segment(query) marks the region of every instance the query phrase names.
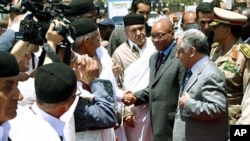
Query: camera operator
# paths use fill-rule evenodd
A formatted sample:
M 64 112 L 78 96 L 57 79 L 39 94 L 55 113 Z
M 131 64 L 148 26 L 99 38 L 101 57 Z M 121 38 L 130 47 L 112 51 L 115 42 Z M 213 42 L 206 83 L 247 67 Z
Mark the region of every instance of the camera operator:
M 107 114 L 111 114 L 115 115 L 115 111 L 114 103 L 113 92 L 110 88 L 112 84 L 107 80 L 102 80 L 96 79 L 99 73 L 98 68 L 97 62 L 86 55 L 83 55 L 78 58 L 72 61 L 74 68 L 78 80 L 84 81 L 90 86 L 92 94 L 95 98 L 91 100 L 82 99 L 74 106 L 82 105 L 81 114 L 85 114 L 89 115 L 84 122 L 93 124 L 88 124 L 89 128 L 96 128 L 92 125 L 97 122 L 95 121 L 100 119 L 102 121 L 106 120 L 104 115 Z M 16 118 L 10 122 L 12 128 L 10 132 L 10 136 L 13 141 L 18 140 L 27 140 L 25 141 L 34 140 L 38 141 L 41 140 L 52 141 L 56 141 L 51 138 L 56 136 L 54 135 L 50 135 L 56 132 L 51 132 L 51 126 L 49 126 L 43 121 L 41 124 L 34 120 L 38 118 L 41 119 L 40 114 L 32 115 L 31 117 L 32 111 L 28 108 L 21 108 Z M 72 122 L 73 117 L 72 117 L 75 107 L 73 107 L 60 117 L 65 124 L 65 126 L 63 129 L 63 140 L 68 141 L 75 140 L 74 125 Z M 56 49 L 56 45 L 64 39 L 58 32 L 54 31 L 54 27 L 63 24 L 58 21 L 54 21 L 50 26 L 46 35 L 47 42 L 51 47 L 54 52 Z M 47 55 L 44 63 L 50 63 L 52 62 L 51 58 Z M 54 85 L 54 83 L 50 82 L 42 82 L 49 84 Z M 64 74 L 63 69 L 61 73 L 57 72 L 61 75 Z M 55 92 L 57 87 L 53 87 L 55 90 L 51 90 Z M 39 130 L 34 130 L 33 127 L 34 127 Z M 75 98 L 78 100 L 79 96 Z M 83 106 L 84 103 L 87 106 Z M 47 137 L 45 139 L 41 137 Z M 80 95 L 86 95 L 85 94 Z
M 2 10 L 7 13 L 7 29 L 0 37 L 0 44 L 4 45 L 0 47 L 0 50 L 3 51 L 11 51 L 11 50 L 13 46 L 16 42 L 15 36 L 15 32 L 17 32 L 19 31 L 20 21 L 24 19 L 27 14 L 27 12 L 21 12 L 20 9 L 20 0 L 14 0 L 9 2 L 11 3 L 7 3 L 7 0 L 5 0 L 8 5 L 3 5 L 6 7 L 10 7 L 10 10 L 6 11 Z M 4 0 L 3 2 L 0 3 L 4 3 Z
M 77 75 L 79 80 L 82 81 L 77 83 L 81 88 L 83 82 L 90 87 L 91 94 L 81 89 L 78 90 L 84 93 L 80 96 L 86 99 L 80 99 L 77 106 L 81 109 L 76 113 L 79 115 L 90 115 L 87 117 L 82 116 L 84 118 L 83 122 L 86 122 L 84 127 L 88 130 L 88 137 L 93 134 L 97 137 L 104 136 L 101 134 L 106 133 L 111 131 L 109 130 L 103 130 L 96 135 L 96 131 L 92 132 L 87 129 L 96 129 L 97 127 L 102 129 L 107 128 L 113 127 L 116 123 L 115 103 L 114 95 L 114 90 L 109 88 L 113 87 L 107 83 L 97 83 L 103 86 L 94 86 L 93 83 L 89 83 L 89 81 L 95 78 L 99 78 L 99 70 L 96 70 L 97 66 L 97 62 L 93 59 L 86 55 L 76 55 L 72 53 L 72 57 L 70 63 Z M 42 46 L 42 48 L 47 48 L 46 55 L 43 64 L 48 64 L 55 61 L 55 57 L 57 61 L 62 61 L 65 54 L 66 48 L 58 47 L 58 43 L 66 39 L 66 35 L 62 36 L 58 30 L 55 31 L 55 27 L 64 27 L 68 30 L 67 26 L 63 21 L 45 22 L 43 23 L 47 24 L 51 23 L 48 30 L 47 34 L 43 34 L 39 37 L 45 38 L 40 42 L 36 42 L 37 37 L 35 37 L 37 31 L 32 28 L 26 28 L 26 25 L 37 25 L 39 21 L 33 21 L 29 19 L 24 21 L 22 25 L 24 25 L 22 29 L 22 33 L 26 33 L 31 34 L 30 38 L 23 38 L 28 40 L 19 41 L 21 42 L 18 46 L 22 52 L 14 52 L 18 55 L 16 57 L 20 59 L 26 51 L 23 48 L 27 47 L 27 45 L 33 43 L 38 44 Z M 20 134 L 18 133 L 20 124 L 24 123 L 27 122 L 20 122 L 20 117 L 17 120 L 19 124 L 13 124 L 12 134 L 13 139 L 20 136 L 25 138 L 25 134 L 20 131 Z M 68 126 L 64 127 L 73 127 L 72 129 L 74 130 L 74 124 L 70 121 L 73 119 L 72 114 L 74 111 L 74 107 L 71 114 L 65 114 L 69 116 L 65 120 Z M 30 82 L 28 86 L 30 88 L 34 87 L 34 79 L 29 77 Z M 34 89 L 33 94 L 33 100 L 36 100 Z M 107 119 L 106 116 L 112 116 L 112 119 Z M 40 26 L 43 30 L 48 29 L 41 26 Z M 43 11 L 35 11 L 36 12 L 45 12 Z M 19 34 L 24 36 L 27 34 Z M 54 59 L 50 57 L 54 55 Z M 28 104 L 33 104 L 32 101 Z M 45 40 L 46 44 L 43 44 Z M 21 130 L 25 133 L 26 131 Z M 38 139 L 32 139 L 35 140 L 40 140 Z M 69 111 L 66 113 L 70 113 Z M 107 122 L 105 121 L 110 120 Z M 26 97 L 23 98 L 26 99 Z M 26 124 L 29 125 L 29 123 Z

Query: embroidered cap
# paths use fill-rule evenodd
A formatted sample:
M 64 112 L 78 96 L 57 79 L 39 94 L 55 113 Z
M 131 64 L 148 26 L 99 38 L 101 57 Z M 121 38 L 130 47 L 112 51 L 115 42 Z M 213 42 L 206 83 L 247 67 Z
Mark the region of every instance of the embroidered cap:
M 89 12 L 94 10 L 98 10 L 97 9 L 94 3 L 93 4 L 93 0 L 73 0 L 69 3 L 70 9 L 69 15 L 65 15 L 68 16 L 77 16 L 88 13 Z
M 97 25 L 92 19 L 86 18 L 78 18 L 80 19 L 76 19 L 69 25 L 74 28 L 76 37 L 80 37 L 79 36 L 87 34 L 95 30 L 97 30 L 98 26 Z
M 129 25 L 144 24 L 145 24 L 145 20 L 143 15 L 141 14 L 131 14 L 127 15 L 123 18 L 124 22 L 125 27 L 126 26 Z
M 76 80 L 77 82 L 76 76 L 73 70 L 67 65 L 63 63 L 50 63 L 39 67 L 35 75 L 35 88 L 37 99 L 45 103 L 51 103 L 49 104 L 55 103 L 59 103 L 64 101 L 68 99 L 72 94 L 76 88 Z
M 18 64 L 16 59 L 13 55 L 8 52 L 0 51 L 0 77 L 10 77 L 18 75 L 20 71 L 19 70 Z

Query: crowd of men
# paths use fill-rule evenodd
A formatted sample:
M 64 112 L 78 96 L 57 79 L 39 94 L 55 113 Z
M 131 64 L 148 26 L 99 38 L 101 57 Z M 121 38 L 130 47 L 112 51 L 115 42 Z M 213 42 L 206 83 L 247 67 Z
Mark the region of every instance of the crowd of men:
M 92 0 L 73 0 L 68 4 L 70 9 L 65 18 L 69 19 L 68 26 L 63 20 L 53 19 L 50 23 L 45 35 L 42 45 L 32 42 L 15 39 L 15 32 L 19 31 L 20 22 L 30 15 L 30 11 L 18 15 L 10 14 L 7 30 L 0 37 L 0 141 L 195 141 L 199 140 L 226 141 L 230 139 L 229 125 L 241 125 L 250 124 L 250 67 L 249 22 L 250 8 L 228 10 L 222 0 L 216 0 L 209 2 L 202 2 L 198 4 L 195 11 L 185 11 L 181 18 L 180 28 L 177 34 L 169 9 L 165 8 L 166 15 L 159 18 L 150 27 L 147 23 L 151 9 L 151 2 L 146 0 L 133 0 L 131 6 L 131 12 L 123 18 L 124 26 L 115 27 L 113 21 L 107 18 L 98 21 L 98 11 Z M 59 26 L 66 26 L 73 33 L 66 36 L 56 30 Z M 19 5 L 20 1 L 14 0 L 12 4 Z

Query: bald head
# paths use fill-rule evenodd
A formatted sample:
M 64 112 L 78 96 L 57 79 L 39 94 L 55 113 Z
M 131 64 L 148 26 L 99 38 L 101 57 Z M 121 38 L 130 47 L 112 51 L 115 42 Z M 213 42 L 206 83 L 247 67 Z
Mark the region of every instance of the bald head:
M 155 46 L 158 51 L 163 51 L 170 46 L 170 45 L 174 40 L 174 32 L 173 25 L 170 19 L 168 18 L 164 18 L 155 22 L 152 27 L 151 33 L 151 37 L 153 42 Z
M 188 11 L 184 13 L 182 17 L 182 21 L 181 26 L 183 30 L 186 30 L 190 28 L 197 28 L 197 24 L 196 21 L 197 21 L 196 17 L 196 13 L 193 11 Z M 191 26 L 187 28 L 187 25 L 191 25 Z
M 182 17 L 182 23 L 185 23 L 183 24 L 188 23 L 192 23 L 196 22 L 196 13 L 193 11 L 188 11 L 184 13 Z
M 172 21 L 168 18 L 164 18 L 160 19 L 154 23 L 152 27 L 152 31 L 155 30 L 167 30 L 169 31 L 172 30 L 170 31 L 174 30 L 173 27 Z

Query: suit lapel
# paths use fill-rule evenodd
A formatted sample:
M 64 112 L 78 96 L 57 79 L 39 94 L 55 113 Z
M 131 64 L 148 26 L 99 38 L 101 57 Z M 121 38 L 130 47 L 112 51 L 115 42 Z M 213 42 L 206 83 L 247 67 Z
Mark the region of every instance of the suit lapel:
M 152 55 L 152 58 L 150 64 L 149 63 L 151 71 L 149 72 L 151 73 L 150 76 L 150 80 L 154 80 L 156 71 L 156 69 L 155 65 L 157 61 L 158 54 L 159 52 L 155 53 Z
M 197 73 L 193 73 L 193 75 L 192 75 L 187 83 L 186 88 L 185 87 L 184 91 L 188 91 L 195 83 L 198 79 L 198 77 L 202 72 L 204 68 L 208 65 L 209 61 L 210 60 L 207 61 L 202 64 L 201 65 L 198 70 Z
M 159 79 L 164 73 L 168 68 L 170 65 L 171 63 L 172 65 L 172 60 L 174 59 L 176 51 L 176 49 L 174 46 L 170 53 L 168 57 L 167 59 L 166 57 L 166 59 L 159 69 L 157 73 L 156 70 L 156 69 L 157 68 L 153 67 L 154 69 L 153 74 L 154 72 L 154 76 L 155 76 L 153 80 L 153 84 L 159 80 Z M 157 55 L 155 56 L 155 60 L 154 64 L 155 62 L 154 66 L 156 63 L 157 59 Z

